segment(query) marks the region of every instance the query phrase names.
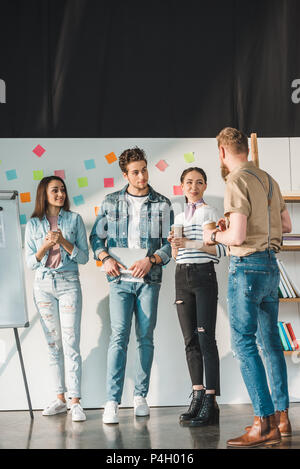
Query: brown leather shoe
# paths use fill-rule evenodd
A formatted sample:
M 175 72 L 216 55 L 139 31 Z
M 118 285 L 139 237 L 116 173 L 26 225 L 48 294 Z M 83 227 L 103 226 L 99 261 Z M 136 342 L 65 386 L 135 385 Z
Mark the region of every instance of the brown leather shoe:
M 292 435 L 292 430 L 291 425 L 288 414 L 288 409 L 287 409 L 283 411 L 276 411 L 275 416 L 276 422 L 282 437 L 288 437 Z M 248 432 L 251 428 L 251 426 L 248 426 L 244 429 Z
M 287 437 L 292 435 L 292 430 L 291 425 L 288 414 L 288 409 L 287 409 L 283 411 L 276 411 L 275 415 L 276 419 L 276 422 L 280 431 L 282 437 Z
M 254 422 L 250 430 L 240 437 L 233 439 L 227 441 L 227 445 L 233 447 L 241 448 L 242 447 L 255 447 L 263 445 L 274 445 L 280 443 L 281 439 L 281 435 L 276 423 L 275 414 L 267 417 L 254 417 Z

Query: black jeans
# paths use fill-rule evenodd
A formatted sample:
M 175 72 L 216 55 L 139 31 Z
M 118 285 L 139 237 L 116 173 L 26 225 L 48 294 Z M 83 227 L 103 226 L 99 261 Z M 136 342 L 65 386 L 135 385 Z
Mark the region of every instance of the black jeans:
M 193 385 L 199 385 L 203 384 L 203 361 L 205 370 L 205 384 L 207 389 L 215 390 L 216 395 L 220 395 L 219 356 L 215 336 L 215 332 L 217 312 L 218 286 L 213 262 L 202 264 L 177 264 L 175 277 L 176 291 L 176 303 L 178 316 L 184 339 L 187 362 L 191 379 Z

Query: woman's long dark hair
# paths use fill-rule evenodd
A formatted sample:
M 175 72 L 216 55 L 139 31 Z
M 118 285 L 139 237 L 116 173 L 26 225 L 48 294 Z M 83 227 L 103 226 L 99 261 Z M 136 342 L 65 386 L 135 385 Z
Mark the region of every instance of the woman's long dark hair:
M 183 184 L 185 177 L 188 173 L 192 171 L 196 171 L 200 173 L 202 175 L 206 185 L 207 183 L 207 176 L 205 172 L 202 168 L 196 167 L 192 167 L 185 169 L 182 173 L 180 179 L 181 184 Z M 188 203 L 188 200 L 186 196 L 185 198 L 185 202 Z
M 43 178 L 40 182 L 37 188 L 35 204 L 35 208 L 33 213 L 30 218 L 38 217 L 41 221 L 46 213 L 47 208 L 48 204 L 47 195 L 47 190 L 48 184 L 52 181 L 57 180 L 61 182 L 64 186 L 66 196 L 63 208 L 66 212 L 70 210 L 70 204 L 65 183 L 63 179 L 57 176 L 49 176 Z

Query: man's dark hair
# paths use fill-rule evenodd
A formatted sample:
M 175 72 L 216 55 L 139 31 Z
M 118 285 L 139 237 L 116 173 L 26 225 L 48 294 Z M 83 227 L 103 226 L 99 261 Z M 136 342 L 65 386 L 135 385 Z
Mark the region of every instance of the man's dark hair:
M 141 149 L 137 147 L 134 147 L 134 148 L 123 151 L 119 158 L 119 165 L 123 173 L 127 173 L 127 165 L 132 162 L 139 161 L 145 161 L 147 165 L 147 161 L 144 150 Z

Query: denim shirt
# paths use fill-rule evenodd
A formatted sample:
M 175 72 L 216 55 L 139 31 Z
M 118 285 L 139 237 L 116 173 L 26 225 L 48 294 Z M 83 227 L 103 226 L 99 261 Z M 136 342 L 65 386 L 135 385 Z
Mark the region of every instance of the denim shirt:
M 150 271 L 144 278 L 145 283 L 160 283 L 162 279 L 162 265 L 166 265 L 170 261 L 171 255 L 171 247 L 167 239 L 170 228 L 174 221 L 174 214 L 170 200 L 164 196 L 156 192 L 149 185 L 149 193 L 147 198 L 141 208 L 140 215 L 140 247 L 147 250 L 147 256 L 157 254 L 163 262 L 159 265 L 153 265 Z M 122 190 L 107 195 L 104 200 L 101 206 L 96 220 L 91 232 L 90 241 L 94 253 L 94 257 L 97 261 L 100 253 L 104 251 L 108 253 L 108 248 L 115 247 L 128 247 L 128 205 L 125 196 L 128 186 L 127 184 Z M 115 277 L 107 275 L 108 281 L 119 281 L 120 277 Z
M 27 223 L 25 233 L 25 255 L 26 263 L 29 269 L 38 271 L 38 273 L 46 273 L 52 270 L 62 272 L 69 271 L 78 272 L 78 264 L 87 264 L 89 257 L 89 251 L 85 227 L 82 219 L 79 214 L 61 209 L 58 216 L 58 227 L 61 231 L 64 238 L 74 246 L 72 253 L 70 254 L 60 245 L 61 262 L 57 268 L 53 269 L 45 266 L 49 255 L 49 250 L 39 263 L 35 255 L 42 245 L 45 237 L 50 229 L 50 225 L 45 214 L 42 220 L 36 217 L 30 219 Z

